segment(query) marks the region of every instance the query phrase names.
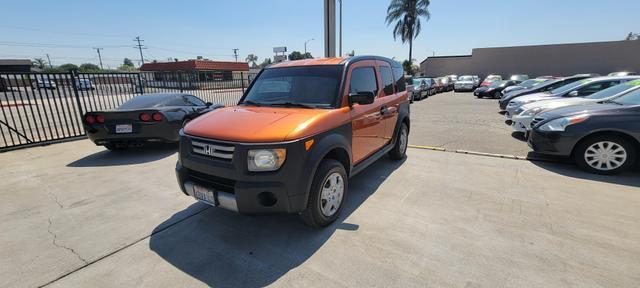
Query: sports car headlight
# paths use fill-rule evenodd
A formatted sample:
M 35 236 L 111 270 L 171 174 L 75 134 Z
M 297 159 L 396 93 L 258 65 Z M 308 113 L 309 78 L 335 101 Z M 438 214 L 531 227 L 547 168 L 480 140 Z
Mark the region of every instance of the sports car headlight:
M 543 131 L 565 131 L 565 128 L 571 125 L 577 124 L 585 121 L 589 118 L 589 114 L 582 114 L 578 115 L 559 118 L 548 122 L 542 125 L 539 129 Z
M 286 149 L 260 149 L 256 150 L 248 150 L 248 171 L 274 171 L 280 168 L 286 158 Z

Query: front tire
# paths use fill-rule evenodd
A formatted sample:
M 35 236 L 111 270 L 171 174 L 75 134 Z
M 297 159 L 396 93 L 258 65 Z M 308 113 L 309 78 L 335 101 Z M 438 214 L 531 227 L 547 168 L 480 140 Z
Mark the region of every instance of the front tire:
M 405 158 L 406 152 L 408 145 L 408 137 L 409 131 L 407 125 L 404 123 L 402 123 L 398 132 L 398 133 L 395 145 L 389 153 L 390 158 L 394 160 L 399 160 Z
M 348 178 L 344 166 L 339 162 L 333 159 L 325 159 L 320 164 L 314 176 L 310 192 L 306 209 L 301 213 L 301 217 L 306 224 L 315 228 L 320 228 L 328 226 L 338 218 L 344 206 L 348 188 Z
M 624 138 L 612 135 L 605 135 L 592 137 L 578 144 L 574 152 L 573 158 L 577 165 L 582 169 L 591 173 L 605 175 L 611 175 L 621 173 L 632 167 L 635 162 L 637 153 L 636 148 Z

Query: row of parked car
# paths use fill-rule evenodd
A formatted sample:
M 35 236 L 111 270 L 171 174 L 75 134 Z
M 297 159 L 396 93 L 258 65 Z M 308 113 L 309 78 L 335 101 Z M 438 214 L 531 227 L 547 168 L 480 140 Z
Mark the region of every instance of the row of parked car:
M 458 77 L 458 75 L 447 75 L 447 76 L 431 78 L 426 77 L 414 78 L 412 79 L 413 91 L 413 100 L 420 100 L 439 93 L 452 91 L 461 91 L 465 89 L 473 90 L 480 85 L 480 78 L 476 75 L 466 75 Z
M 521 87 L 500 94 L 499 107 L 506 118 L 505 123 L 512 126 L 516 132 L 523 133 L 529 145 L 536 153 L 569 157 L 580 167 L 589 172 L 600 174 L 616 174 L 632 168 L 637 160 L 640 149 L 640 76 L 630 72 L 618 72 L 603 76 L 592 74 L 580 74 L 567 77 L 554 77 L 525 86 L 525 81 L 508 87 Z

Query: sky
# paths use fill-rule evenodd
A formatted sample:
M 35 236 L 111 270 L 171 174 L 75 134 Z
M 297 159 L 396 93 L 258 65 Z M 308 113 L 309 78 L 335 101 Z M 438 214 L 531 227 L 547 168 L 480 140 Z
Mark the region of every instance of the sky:
M 303 51 L 305 41 L 309 41 L 306 49 L 315 57 L 323 57 L 323 0 L 243 0 L 123 1 L 119 0 L 97 1 L 76 0 L 60 1 L 26 1 L 8 0 L 3 2 L 0 20 L 0 59 L 13 58 L 45 58 L 48 53 L 54 66 L 66 63 L 98 63 L 98 56 L 93 47 L 100 47 L 105 68 L 117 68 L 126 56 L 138 63 L 140 56 L 133 39 L 139 35 L 147 49 L 143 50 L 145 60 L 165 61 L 169 58 L 193 59 L 197 56 L 218 60 L 234 61 L 232 49 L 237 48 L 241 62 L 250 53 L 259 56 L 259 63 L 266 57 L 273 57 L 272 47 L 286 46 L 289 51 Z M 474 1 L 432 0 L 429 8 L 431 15 L 430 20 L 422 19 L 422 31 L 414 41 L 413 58 L 419 62 L 432 55 L 469 55 L 473 48 L 621 40 L 630 32 L 640 33 L 640 21 L 636 19 L 640 6 L 639 0 L 596 1 L 592 0 L 492 0 Z M 408 46 L 392 36 L 392 25 L 386 26 L 385 17 L 389 0 L 343 0 L 343 54 L 354 50 L 357 55 L 377 55 L 403 60 L 408 58 Z

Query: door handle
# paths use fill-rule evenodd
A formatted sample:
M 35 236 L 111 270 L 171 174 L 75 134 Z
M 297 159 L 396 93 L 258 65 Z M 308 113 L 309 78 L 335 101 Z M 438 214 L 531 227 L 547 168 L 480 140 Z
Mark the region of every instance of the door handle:
M 387 105 L 383 105 L 380 110 L 380 113 L 383 115 L 387 113 L 388 113 L 389 109 Z

